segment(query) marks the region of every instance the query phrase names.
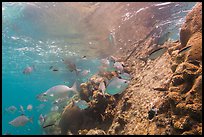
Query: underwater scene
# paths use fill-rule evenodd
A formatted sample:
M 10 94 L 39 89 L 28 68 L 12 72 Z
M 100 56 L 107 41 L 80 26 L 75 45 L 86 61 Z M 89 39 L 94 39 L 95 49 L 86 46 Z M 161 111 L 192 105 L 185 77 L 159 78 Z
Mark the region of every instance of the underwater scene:
M 179 135 L 202 134 L 202 34 L 202 3 L 190 2 L 2 2 L 2 135 L 117 135 L 121 134 L 150 135 L 171 134 Z

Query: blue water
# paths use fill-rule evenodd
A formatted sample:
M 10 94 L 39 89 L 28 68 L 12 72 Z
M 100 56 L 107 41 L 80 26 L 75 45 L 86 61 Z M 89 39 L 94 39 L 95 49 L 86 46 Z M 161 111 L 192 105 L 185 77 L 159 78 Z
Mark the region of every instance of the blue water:
M 3 15 L 2 28 L 2 66 L 2 130 L 2 134 L 7 133 L 25 135 L 40 135 L 44 133 L 38 122 L 39 114 L 46 114 L 51 110 L 49 105 L 36 99 L 37 95 L 56 85 L 64 84 L 71 87 L 76 80 L 76 76 L 74 72 L 69 72 L 64 63 L 63 65 L 62 59 L 71 56 L 77 56 L 78 59 L 76 63 L 77 68 L 82 69 L 80 70 L 90 69 L 91 73 L 87 77 L 79 78 L 77 79 L 79 83 L 84 82 L 92 75 L 98 72 L 98 67 L 100 64 L 98 57 L 85 59 L 81 58 L 83 55 L 76 51 L 71 50 L 69 46 L 77 45 L 76 43 L 83 44 L 83 40 L 84 36 L 79 34 L 67 24 L 68 27 L 63 32 L 63 28 L 60 28 L 63 33 L 67 32 L 66 36 L 60 36 L 63 37 L 70 36 L 69 42 L 66 40 L 67 43 L 60 39 L 56 39 L 55 36 L 60 34 L 50 34 L 45 25 L 49 20 L 45 23 L 42 19 L 46 13 L 46 12 L 39 16 L 37 16 L 40 11 L 38 10 L 34 10 L 33 5 L 28 4 L 31 8 L 25 8 L 26 3 L 3 3 L 2 8 Z M 11 120 L 22 114 L 19 111 L 21 105 L 24 107 L 26 116 L 33 117 L 33 123 L 28 122 L 25 126 L 16 128 L 8 124 Z M 25 75 L 22 73 L 25 67 L 35 65 L 36 70 L 29 75 Z M 5 112 L 5 108 L 14 105 L 18 110 L 13 114 Z M 44 108 L 38 111 L 36 107 L 41 104 L 46 104 Z M 30 103 L 33 107 L 33 111 L 27 111 L 26 108 Z M 58 68 L 56 72 L 49 70 L 50 66 L 54 66 Z M 194 5 L 188 4 L 192 6 L 185 8 L 189 9 Z
M 98 59 L 89 59 L 89 60 L 81 58 L 72 51 L 62 52 L 62 50 L 57 47 L 57 41 L 52 40 L 47 38 L 43 39 L 44 33 L 39 30 L 38 26 L 34 25 L 28 20 L 22 20 L 24 17 L 22 11 L 23 5 L 8 3 L 4 3 L 2 8 L 3 14 L 3 25 L 2 36 L 3 64 L 3 68 L 2 84 L 3 88 L 2 99 L 2 134 L 6 133 L 30 135 L 43 134 L 43 131 L 41 127 L 38 123 L 38 119 L 40 114 L 46 115 L 50 110 L 50 105 L 36 99 L 36 96 L 41 93 L 44 92 L 51 87 L 56 85 L 60 85 L 64 84 L 71 87 L 76 80 L 75 72 L 70 72 L 62 61 L 62 59 L 74 55 L 78 57 L 76 64 L 77 68 L 82 70 L 89 69 L 91 70 L 91 73 L 86 77 L 81 78 L 78 83 L 87 81 L 89 77 L 98 71 L 99 61 Z M 21 114 L 20 109 L 20 105 L 24 106 L 25 115 L 29 117 L 33 117 L 33 124 L 29 122 L 23 127 L 14 127 L 8 124 L 12 120 Z M 29 75 L 25 75 L 22 73 L 25 67 L 35 65 L 36 70 Z M 14 105 L 18 110 L 13 114 L 5 111 L 5 108 Z M 44 108 L 38 111 L 36 107 L 41 104 L 46 104 Z M 60 70 L 55 72 L 50 70 L 49 71 L 50 66 L 56 67 Z M 33 106 L 33 111 L 27 111 L 26 109 L 29 104 Z M 21 28 L 14 28 L 20 24 Z M 33 33 L 35 32 L 42 32 L 40 33 Z M 37 31 L 32 31 L 37 29 Z

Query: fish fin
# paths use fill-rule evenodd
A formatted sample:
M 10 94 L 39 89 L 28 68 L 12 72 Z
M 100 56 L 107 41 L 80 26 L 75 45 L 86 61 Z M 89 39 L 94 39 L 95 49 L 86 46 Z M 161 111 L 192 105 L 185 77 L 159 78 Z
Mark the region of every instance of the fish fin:
M 33 122 L 33 117 L 30 117 L 29 120 L 32 124 Z
M 75 80 L 75 82 L 71 88 L 75 93 L 78 93 L 77 88 L 77 82 Z

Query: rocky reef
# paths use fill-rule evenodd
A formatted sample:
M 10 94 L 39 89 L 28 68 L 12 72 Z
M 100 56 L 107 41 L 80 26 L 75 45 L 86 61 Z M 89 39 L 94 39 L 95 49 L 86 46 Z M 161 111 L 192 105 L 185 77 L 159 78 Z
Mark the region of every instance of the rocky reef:
M 59 123 L 59 127 L 61 128 L 61 134 L 79 134 L 83 135 L 85 134 L 89 135 L 94 134 L 106 134 L 106 132 L 108 125 L 110 125 L 112 120 L 114 116 L 114 111 L 113 111 L 116 105 L 119 95 L 110 95 L 106 93 L 105 94 L 100 90 L 99 85 L 102 81 L 103 82 L 107 83 L 109 79 L 110 80 L 118 75 L 119 74 L 115 71 L 105 71 L 105 72 L 93 75 L 87 82 L 81 84 L 80 87 L 81 90 L 79 96 L 74 97 L 72 101 L 66 106 L 63 112 Z M 86 101 L 87 102 L 89 107 L 84 109 L 81 109 L 75 105 L 74 104 L 74 100 L 80 99 L 79 98 Z
M 106 83 L 114 77 L 119 77 L 118 73 L 114 71 L 100 73 L 92 76 L 88 81 L 80 85 L 81 90 L 78 98 L 85 101 L 90 105 L 85 110 L 75 106 L 73 101 L 70 102 L 63 111 L 59 124 L 62 134 L 98 135 L 111 135 L 120 134 L 127 135 L 131 134 L 144 135 L 202 135 L 202 51 L 202 3 L 197 3 L 195 7 L 187 14 L 185 23 L 182 26 L 180 33 L 180 40 L 176 41 L 167 41 L 160 47 L 164 47 L 168 49 L 163 55 L 153 60 L 147 60 L 145 64 L 137 58 L 145 55 L 153 50 L 154 46 L 151 46 L 153 39 L 152 37 L 145 40 L 143 44 L 138 45 L 138 49 L 144 49 L 142 50 L 137 50 L 128 60 L 124 62 L 124 71 L 130 73 L 132 78 L 131 79 L 128 88 L 120 94 L 113 95 L 105 94 L 99 89 L 99 84 L 102 82 Z M 124 61 L 127 56 L 127 49 L 124 49 L 123 54 L 118 55 L 118 61 Z
M 180 34 L 180 42 L 175 42 L 170 45 L 173 45 L 169 49 L 169 53 L 171 56 L 171 69 L 173 73 L 170 84 L 169 85 L 169 89 L 167 94 L 164 100 L 161 100 L 160 105 L 154 106 L 159 110 L 156 117 L 153 120 L 156 124 L 157 129 L 161 131 L 165 131 L 164 134 L 185 135 L 202 135 L 202 51 L 202 10 L 202 4 L 198 3 L 188 15 L 187 13 L 186 22 L 182 26 Z M 186 46 L 190 46 L 188 51 Z M 155 134 L 160 134 L 159 132 Z
M 145 50 L 137 50 L 130 59 L 125 62 L 133 78 L 132 79 L 130 85 L 117 105 L 113 121 L 108 131 L 109 134 L 122 134 L 159 135 L 202 135 L 202 51 L 202 3 L 197 3 L 195 7 L 187 14 L 185 23 L 182 26 L 180 33 L 180 40 L 172 42 L 173 41 L 167 41 L 162 46 L 168 47 L 168 52 L 164 54 L 160 57 L 152 61 L 147 61 L 145 65 L 142 62 L 134 59 L 146 54 L 153 49 L 150 46 L 152 38 L 146 39 L 141 49 L 147 49 Z M 131 105 L 130 109 L 124 110 L 122 109 L 127 103 Z M 124 55 L 121 60 L 126 56 L 128 55 Z M 138 44 L 138 49 L 141 47 Z M 118 122 L 122 120 L 123 122 Z

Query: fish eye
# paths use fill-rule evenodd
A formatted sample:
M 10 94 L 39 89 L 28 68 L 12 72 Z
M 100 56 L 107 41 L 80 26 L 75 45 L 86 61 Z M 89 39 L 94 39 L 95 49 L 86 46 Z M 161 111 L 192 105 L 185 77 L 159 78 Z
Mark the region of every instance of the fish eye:
M 43 93 L 43 96 L 46 96 L 46 93 Z

